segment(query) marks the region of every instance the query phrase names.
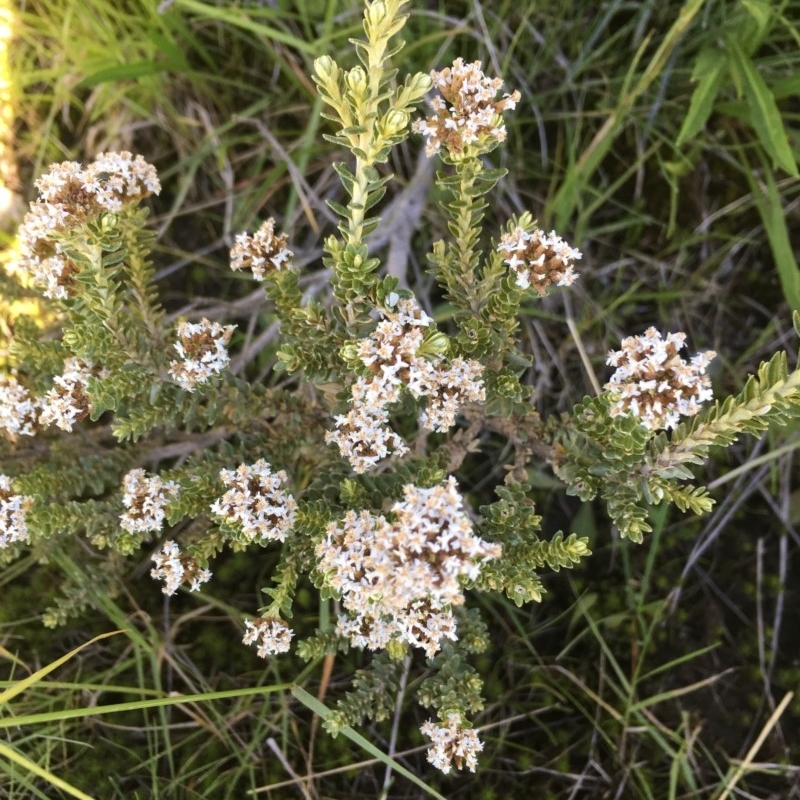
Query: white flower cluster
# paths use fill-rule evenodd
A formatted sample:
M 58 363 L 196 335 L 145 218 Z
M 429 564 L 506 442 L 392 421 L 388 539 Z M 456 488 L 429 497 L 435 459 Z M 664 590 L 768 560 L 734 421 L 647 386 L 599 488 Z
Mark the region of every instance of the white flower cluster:
M 464 404 L 472 402 L 483 402 L 485 398 L 485 388 L 482 382 L 483 365 L 475 360 L 467 360 L 459 357 L 449 361 L 445 367 L 443 360 L 434 362 L 418 359 L 409 377 L 407 388 L 414 398 L 427 398 L 427 405 L 420 415 L 420 422 L 423 428 L 438 432 L 444 432 L 455 424 L 458 411 Z
M 464 602 L 460 579 L 475 579 L 486 561 L 500 557 L 501 548 L 474 535 L 453 477 L 443 485 L 424 490 L 409 484 L 404 489 L 404 500 L 396 502 L 392 508 L 394 521 L 363 511 L 359 514 L 350 510 L 341 523 L 334 522 L 328 525 L 326 538 L 316 546 L 318 568 L 328 586 L 341 593 L 343 606 L 350 613 L 339 618 L 337 632 L 349 639 L 354 646 L 376 650 L 385 648 L 391 640 L 398 640 L 423 649 L 430 658 L 439 650 L 442 639 L 456 640 L 456 627 L 451 608 Z
M 39 414 L 41 410 L 41 404 L 36 398 L 32 397 L 27 388 L 20 382 L 15 373 L 0 374 L 0 429 L 4 430 L 9 436 L 16 436 L 21 435 L 32 436 L 36 434 Z
M 259 657 L 266 658 L 271 655 L 288 652 L 294 632 L 281 619 L 260 617 L 252 621 L 246 619 L 245 624 L 246 630 L 242 642 L 247 645 L 254 644 L 258 645 L 257 653 Z
M 530 233 L 518 226 L 511 232 L 503 235 L 497 249 L 508 256 L 503 260 L 516 275 L 515 284 L 524 290 L 532 286 L 540 296 L 544 296 L 553 285 L 570 286 L 578 276 L 573 270 L 573 262 L 582 258 L 581 252 L 567 244 L 553 230 L 548 234 L 541 230 L 537 229 Z
M 161 592 L 167 595 L 174 595 L 183 582 L 190 584 L 190 591 L 198 591 L 201 585 L 209 581 L 212 573 L 207 569 L 202 569 L 193 557 L 181 554 L 179 546 L 175 541 L 170 540 L 165 542 L 161 550 L 151 557 L 155 565 L 150 574 L 155 579 L 164 581 L 165 585 Z
M 431 72 L 431 78 L 442 96 L 433 98 L 431 102 L 435 115 L 413 123 L 413 130 L 428 137 L 426 152 L 429 157 L 438 152 L 443 145 L 451 157 L 460 157 L 472 144 L 496 141 L 503 141 L 506 137 L 506 129 L 500 116 L 501 112 L 514 109 L 520 98 L 520 92 L 506 93 L 501 100 L 494 100 L 504 83 L 500 78 L 490 79 L 482 72 L 480 60 L 466 65 L 462 58 L 457 58 L 450 68 Z
M 692 416 L 698 413 L 702 402 L 713 398 L 709 377 L 704 372 L 716 354 L 713 350 L 697 354 L 688 363 L 677 353 L 684 345 L 686 334 L 682 332 L 668 334 L 665 340 L 654 327 L 649 327 L 642 336 L 631 336 L 622 340 L 621 350 L 609 352 L 607 364 L 617 368 L 604 388 L 618 399 L 611 408 L 611 416 L 630 415 L 640 417 L 642 425 L 652 430 L 677 427 L 680 416 Z
M 355 472 L 362 473 L 390 454 L 403 455 L 408 449 L 401 439 L 388 425 L 389 415 L 387 407 L 399 399 L 401 387 L 405 387 L 415 399 L 426 398 L 427 406 L 420 414 L 420 423 L 428 430 L 443 431 L 455 424 L 455 417 L 460 407 L 469 402 L 482 402 L 486 397 L 481 378 L 484 367 L 477 361 L 458 358 L 448 362 L 441 357 L 433 361 L 416 355 L 424 339 L 423 329 L 433 322 L 412 299 L 398 299 L 394 310 L 381 310 L 385 318 L 368 337 L 359 341 L 357 355 L 373 374 L 371 378 L 359 378 L 352 388 L 352 408 L 347 414 L 335 416 L 336 430 L 326 433 L 326 442 L 338 444 L 341 455 L 349 460 Z
M 52 165 L 48 173 L 40 177 L 35 184 L 40 194 L 40 198 L 33 202 L 20 227 L 20 240 L 22 248 L 21 267 L 29 272 L 46 297 L 63 299 L 68 297 L 79 266 L 63 251 L 59 236 L 106 211 L 117 211 L 126 205 L 160 192 L 160 185 L 155 169 L 140 156 L 125 151 L 118 153 L 103 153 L 84 169 L 79 162 L 64 162 Z
M 287 482 L 287 474 L 282 470 L 272 474 L 270 465 L 262 458 L 252 465 L 241 464 L 236 470 L 221 469 L 220 477 L 224 485 L 231 487 L 224 495 L 211 505 L 211 511 L 218 516 L 224 517 L 241 527 L 245 535 L 251 540 L 274 540 L 283 542 L 295 519 L 297 504 L 292 495 L 281 488 Z
M 160 192 L 161 187 L 155 168 L 140 155 L 134 157 L 129 151 L 102 153 L 84 169 L 78 162 L 67 162 L 51 165 L 49 172 L 34 182 L 43 202 L 55 204 L 90 206 L 92 203 L 101 209 L 109 211 L 118 211 L 126 204 Z
M 476 730 L 461 727 L 461 715 L 457 713 L 447 714 L 447 727 L 439 727 L 429 720 L 420 727 L 421 733 L 431 739 L 431 745 L 427 752 L 427 761 L 445 774 L 449 773 L 453 764 L 460 770 L 466 765 L 471 772 L 475 772 L 477 765 L 477 753 L 483 750 L 483 743 L 479 739 Z
M 343 457 L 349 460 L 356 473 L 364 473 L 380 461 L 393 453 L 401 457 L 409 450 L 402 439 L 388 426 L 389 414 L 384 406 L 385 396 L 374 382 L 359 378 L 352 388 L 352 408 L 347 414 L 335 416 L 336 430 L 325 432 L 325 443 L 335 443 Z
M 122 528 L 132 533 L 139 532 L 160 532 L 165 519 L 165 510 L 170 498 L 178 495 L 179 487 L 174 481 L 164 482 L 160 476 L 147 477 L 144 469 L 133 469 L 124 476 L 123 483 L 124 492 L 123 505 L 129 510 L 123 513 L 120 518 Z
M 11 480 L 8 476 L 0 474 L 0 548 L 5 548 L 16 542 L 26 542 L 29 535 L 26 520 L 26 514 L 33 505 L 33 500 L 30 496 L 14 494 Z
M 45 396 L 42 401 L 42 409 L 39 420 L 42 425 L 47 426 L 54 424 L 65 431 L 71 431 L 74 425 L 87 417 L 91 411 L 91 402 L 85 390 L 90 377 L 105 378 L 108 374 L 106 370 L 96 368 L 92 361 L 72 357 L 65 359 L 63 375 L 53 377 L 54 386 Z
M 74 425 L 87 417 L 91 411 L 91 403 L 85 390 L 90 376 L 106 377 L 107 371 L 95 367 L 91 361 L 70 357 L 64 361 L 64 373 L 53 378 L 54 387 L 42 398 L 34 398 L 13 372 L 0 375 L 0 428 L 10 436 L 35 435 L 40 426 L 46 427 L 53 424 L 66 431 L 71 431 Z
M 289 264 L 293 254 L 286 246 L 288 238 L 287 234 L 276 235 L 274 231 L 275 221 L 270 218 L 264 222 L 252 236 L 246 233 L 241 233 L 236 236 L 234 246 L 230 252 L 230 266 L 233 271 L 250 269 L 256 281 L 263 281 L 269 272 L 282 269 Z
M 182 361 L 171 361 L 168 374 L 184 389 L 193 393 L 197 385 L 207 381 L 224 370 L 229 362 L 227 347 L 236 325 L 224 326 L 204 318 L 199 323 L 179 322 L 177 329 L 178 341 L 173 344 Z

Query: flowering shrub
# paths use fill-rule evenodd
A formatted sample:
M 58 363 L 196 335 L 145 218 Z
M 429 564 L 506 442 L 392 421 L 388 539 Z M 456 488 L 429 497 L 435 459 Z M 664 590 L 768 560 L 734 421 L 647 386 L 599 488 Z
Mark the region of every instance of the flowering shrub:
M 316 60 L 314 78 L 347 159 L 334 165 L 349 200 L 330 206 L 342 219 L 324 245 L 331 293 L 327 303 L 303 298 L 288 235 L 270 218 L 253 234 L 237 235 L 229 257 L 232 270 L 253 273 L 281 321 L 280 367 L 289 376 L 280 388 L 240 377 L 229 369 L 236 328 L 211 319 L 169 321 L 153 289 L 146 201 L 161 189 L 154 167 L 129 153 L 103 153 L 85 167 L 72 161 L 56 165 L 35 184 L 39 193 L 22 225 L 21 279 L 51 301 L 59 322 L 47 337 L 24 319 L 15 325 L 8 369 L 0 379 L 0 425 L 9 474 L 0 475 L 0 552 L 8 562 L 29 550 L 43 559 L 58 549 L 110 555 L 71 585 L 44 618 L 48 624 L 62 623 L 119 580 L 124 556 L 152 553 L 152 573 L 167 595 L 212 584 L 211 565 L 221 550 L 261 546 L 281 553 L 265 603 L 255 619 L 242 619 L 243 641 L 266 659 L 293 648 L 292 607 L 300 579 L 308 579 L 340 612 L 335 626 L 296 641 L 297 654 L 308 660 L 351 646 L 381 652 L 398 665 L 415 648 L 427 658 L 432 675 L 420 684 L 417 698 L 439 716 L 422 726 L 434 767 L 474 770 L 483 745 L 469 719 L 482 708 L 480 679 L 466 658 L 487 646 L 488 633 L 479 616 L 464 608 L 467 590 L 502 592 L 518 604 L 542 599 L 541 570 L 571 567 L 590 555 L 587 537 L 559 532 L 544 540 L 525 474 L 534 456 L 548 464 L 568 492 L 585 501 L 601 498 L 619 535 L 641 542 L 650 505 L 666 502 L 696 513 L 708 512 L 713 502 L 687 468 L 743 432 L 757 434 L 794 411 L 800 397 L 800 372 L 789 372 L 782 352 L 760 368 L 738 396 L 713 403 L 707 370 L 713 352 L 680 358 L 686 335 L 655 330 L 626 338 L 607 362 L 616 369 L 603 390 L 557 419 L 541 421 L 522 378 L 533 361 L 517 336 L 520 305 L 570 288 L 581 253 L 555 233 L 540 230 L 529 212 L 510 219 L 503 231 L 484 230 L 485 197 L 506 173 L 490 166 L 490 155 L 506 137 L 503 117 L 522 99 L 472 62 L 396 81 L 386 53 L 404 21 L 404 0 L 366 3 L 363 40 L 355 43 L 360 64 L 345 71 L 329 56 Z M 381 260 L 369 250 L 366 237 L 381 221 L 370 215 L 392 177 L 381 171 L 391 151 L 413 133 L 424 136 L 427 155 L 439 158 L 450 240 L 434 244 L 429 262 L 453 317 L 442 329 L 412 291 L 382 272 Z M 479 450 L 483 433 L 509 432 L 505 478 L 491 502 L 474 509 L 460 471 L 467 453 Z M 332 734 L 368 715 L 379 718 L 397 680 L 382 666 L 383 692 L 376 693 L 363 681 L 325 723 Z M 415 108 L 431 91 L 431 116 L 412 119 Z M 580 280 L 592 280 L 589 263 Z

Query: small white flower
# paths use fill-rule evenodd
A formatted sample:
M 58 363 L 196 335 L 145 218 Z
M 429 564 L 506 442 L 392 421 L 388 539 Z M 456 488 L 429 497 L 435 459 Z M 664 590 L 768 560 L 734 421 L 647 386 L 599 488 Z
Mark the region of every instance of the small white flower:
M 655 327 L 649 327 L 642 336 L 634 336 L 623 339 L 621 349 L 608 353 L 607 364 L 617 368 L 604 388 L 616 399 L 610 410 L 612 416 L 630 415 L 640 417 L 642 425 L 652 430 L 675 428 L 678 424 L 681 416 L 694 416 L 702 409 L 700 404 L 713 398 L 710 381 L 705 372 L 710 362 L 716 355 L 713 350 L 695 355 L 688 363 L 677 352 L 683 348 L 686 336 L 684 332 L 670 333 L 664 340 Z
M 325 443 L 334 443 L 338 445 L 342 457 L 348 460 L 356 473 L 361 474 L 374 467 L 380 461 L 392 454 L 402 456 L 409 450 L 399 435 L 388 426 L 388 412 L 375 404 L 360 403 L 354 398 L 353 408 L 348 414 L 336 416 L 336 430 L 325 432 Z M 380 400 L 385 400 L 387 394 L 381 391 L 377 394 Z M 366 386 L 366 382 L 355 386 Z M 354 396 L 357 390 L 354 386 Z
M 179 547 L 175 541 L 170 540 L 165 542 L 161 550 L 151 557 L 155 565 L 151 572 L 151 577 L 165 582 L 163 593 L 169 595 L 174 595 L 183 582 L 189 583 L 190 591 L 198 591 L 201 585 L 209 581 L 212 573 L 207 569 L 201 569 L 196 560 L 190 556 L 181 554 Z
M 518 287 L 525 289 L 532 287 L 541 296 L 545 295 L 552 286 L 570 286 L 578 276 L 574 271 L 574 261 L 581 259 L 582 255 L 580 251 L 571 247 L 553 231 L 548 234 L 539 229 L 529 232 L 518 226 L 512 232 L 502 235 L 497 251 L 507 254 L 503 261 L 516 276 L 515 282 Z
M 506 139 L 506 129 L 500 114 L 506 110 L 512 110 L 520 99 L 519 92 L 504 95 L 499 101 L 495 99 L 504 84 L 500 78 L 490 79 L 482 72 L 480 60 L 466 65 L 462 58 L 457 58 L 451 67 L 431 72 L 431 77 L 442 96 L 433 99 L 430 104 L 436 115 L 414 122 L 412 130 L 427 136 L 426 153 L 432 157 L 443 145 L 451 157 L 460 157 L 470 145 L 483 141 L 488 145 Z
M 65 360 L 63 374 L 53 378 L 54 386 L 43 399 L 39 422 L 46 427 L 53 424 L 66 431 L 71 431 L 74 425 L 87 417 L 91 411 L 91 402 L 85 390 L 90 377 L 107 377 L 107 370 L 98 370 L 91 361 L 71 357 Z
M 257 653 L 259 657 L 266 658 L 271 655 L 288 652 L 294 633 L 281 619 L 260 617 L 251 621 L 246 619 L 245 624 L 246 631 L 242 641 L 245 645 L 258 644 Z
M 31 395 L 26 387 L 22 385 L 14 373 L 0 375 L 0 428 L 12 437 L 20 435 L 31 436 L 36 435 L 38 415 L 42 404 Z
M 134 157 L 129 151 L 101 153 L 85 170 L 83 176 L 84 189 L 94 195 L 99 205 L 110 211 L 118 210 L 122 205 L 160 192 L 161 187 L 155 168 L 140 155 Z
M 123 504 L 128 510 L 121 515 L 121 527 L 130 532 L 157 532 L 161 530 L 166 516 L 165 510 L 170 498 L 176 496 L 179 490 L 178 485 L 172 481 L 165 482 L 158 476 L 147 477 L 144 469 L 134 469 L 125 475 L 123 482 L 124 493 Z
M 429 430 L 443 431 L 454 425 L 457 412 L 466 402 L 481 402 L 486 398 L 481 378 L 483 368 L 480 362 L 458 358 L 446 365 L 443 359 L 429 361 L 417 354 L 424 341 L 424 330 L 434 322 L 418 305 L 413 298 L 399 298 L 392 306 L 381 310 L 384 318 L 371 334 L 358 342 L 356 350 L 359 359 L 372 373 L 370 378 L 359 377 L 351 388 L 351 409 L 348 414 L 336 416 L 336 430 L 326 433 L 326 442 L 338 444 L 341 456 L 349 460 L 355 472 L 364 473 L 389 455 L 403 456 L 408 450 L 407 446 L 389 426 L 388 406 L 400 399 L 401 388 L 406 387 L 416 399 L 427 398 L 427 407 L 420 416 L 422 425 Z
M 73 290 L 74 278 L 81 267 L 63 252 L 61 238 L 65 233 L 77 228 L 106 211 L 116 211 L 160 191 L 160 184 L 154 167 L 140 157 L 124 151 L 119 153 L 102 153 L 84 169 L 78 162 L 65 162 L 51 166 L 48 173 L 40 177 L 35 183 L 41 197 L 32 203 L 19 232 L 21 247 L 20 267 L 31 275 L 35 283 L 41 287 L 46 298 L 67 299 Z
M 447 715 L 447 727 L 438 726 L 432 721 L 427 721 L 420 727 L 420 731 L 432 740 L 431 745 L 427 753 L 427 761 L 440 770 L 445 774 L 449 773 L 453 765 L 458 769 L 462 769 L 465 765 L 471 772 L 475 772 L 477 765 L 477 753 L 483 750 L 483 745 L 474 729 L 461 727 L 461 714 L 452 713 Z
M 333 522 L 328 525 L 326 538 L 316 548 L 319 572 L 324 576 L 326 585 L 341 594 L 343 606 L 348 613 L 339 619 L 336 632 L 349 638 L 354 646 L 382 649 L 393 639 L 423 649 L 430 658 L 440 649 L 442 640 L 458 638 L 451 608 L 464 603 L 461 578 L 475 579 L 486 561 L 500 556 L 500 547 L 474 536 L 454 479 L 450 478 L 446 484 L 425 490 L 408 484 L 404 489 L 404 498 L 392 507 L 394 522 L 365 511 L 358 514 L 351 510 L 340 523 Z
M 261 226 L 252 236 L 246 233 L 241 233 L 236 236 L 234 246 L 230 252 L 230 266 L 233 271 L 250 269 L 256 281 L 263 281 L 270 272 L 277 270 L 285 269 L 291 261 L 293 254 L 286 246 L 288 238 L 287 234 L 276 235 L 274 229 L 275 221 L 270 218 L 264 222 Z
M 198 323 L 180 322 L 177 329 L 178 341 L 173 345 L 182 360 L 170 362 L 169 374 L 184 389 L 191 392 L 200 384 L 205 382 L 225 369 L 229 362 L 227 346 L 236 326 L 224 326 L 204 318 Z
M 485 401 L 485 388 L 482 381 L 483 365 L 474 360 L 465 360 L 459 357 L 448 362 L 442 358 L 433 362 L 419 359 L 408 377 L 408 389 L 415 398 L 427 398 L 427 405 L 420 415 L 420 422 L 424 429 L 441 432 L 446 431 L 456 423 L 456 416 L 461 407 L 468 403 Z
M 219 474 L 224 485 L 231 487 L 225 494 L 211 505 L 211 512 L 225 518 L 241 527 L 246 537 L 252 540 L 275 540 L 283 542 L 295 519 L 297 504 L 292 495 L 281 488 L 287 482 L 287 474 L 282 470 L 272 474 L 270 465 L 261 458 L 254 465 L 241 464 L 235 471 L 224 469 Z
M 14 494 L 11 480 L 8 476 L 0 474 L 0 548 L 5 548 L 16 542 L 27 542 L 29 537 L 26 519 L 27 513 L 33 505 L 33 498 L 25 495 Z

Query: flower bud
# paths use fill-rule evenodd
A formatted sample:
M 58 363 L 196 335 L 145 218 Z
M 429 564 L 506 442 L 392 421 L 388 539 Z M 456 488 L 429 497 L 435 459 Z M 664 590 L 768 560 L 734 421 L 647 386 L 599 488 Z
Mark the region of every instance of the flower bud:
M 385 3 L 378 0 L 366 6 L 364 16 L 364 28 L 368 38 L 372 38 L 371 34 L 379 29 L 385 21 L 387 16 L 387 11 Z
M 398 110 L 392 109 L 385 114 L 379 125 L 379 129 L 382 135 L 386 137 L 392 136 L 404 130 L 408 123 L 408 114 Z
M 357 66 L 346 73 L 345 81 L 348 88 L 355 99 L 361 99 L 366 96 L 368 88 L 368 83 L 366 74 L 363 68 Z
M 432 333 L 428 333 L 425 338 L 418 351 L 419 356 L 445 355 L 449 351 L 450 345 L 448 337 L 444 333 L 437 331 L 433 331 Z
M 325 55 L 314 60 L 313 65 L 314 71 L 319 78 L 323 83 L 327 83 L 331 81 L 336 82 L 338 78 L 339 70 L 337 63 L 329 56 Z

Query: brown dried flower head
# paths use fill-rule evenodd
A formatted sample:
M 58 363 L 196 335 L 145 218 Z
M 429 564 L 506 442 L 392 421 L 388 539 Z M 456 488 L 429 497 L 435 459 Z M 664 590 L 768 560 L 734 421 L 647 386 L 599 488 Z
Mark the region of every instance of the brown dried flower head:
M 573 262 L 580 259 L 582 255 L 580 251 L 568 245 L 553 230 L 548 234 L 541 230 L 537 229 L 530 233 L 518 226 L 511 232 L 503 235 L 497 250 L 506 254 L 504 261 L 516 276 L 515 284 L 524 290 L 532 286 L 540 296 L 544 296 L 552 286 L 570 286 L 579 275 L 573 270 Z
M 276 235 L 274 230 L 275 222 L 270 218 L 264 222 L 261 226 L 252 236 L 246 233 L 241 233 L 236 236 L 234 246 L 230 252 L 230 266 L 233 271 L 237 271 L 249 269 L 257 281 L 263 281 L 270 272 L 286 268 L 294 255 L 287 247 L 288 235 L 285 233 Z
M 649 327 L 642 336 L 633 336 L 623 339 L 620 350 L 610 352 L 606 363 L 617 368 L 604 388 L 617 398 L 611 409 L 612 416 L 631 415 L 640 417 L 642 425 L 653 430 L 676 427 L 681 416 L 691 416 L 700 412 L 700 404 L 712 398 L 710 382 L 705 370 L 716 354 L 713 350 L 697 354 L 688 363 L 677 353 L 684 345 L 686 334 L 681 332 L 668 334 L 665 340 L 654 327 Z
M 245 620 L 245 626 L 246 630 L 242 642 L 247 645 L 257 645 L 257 653 L 259 657 L 266 658 L 271 655 L 288 652 L 294 632 L 287 624 L 278 618 L 272 617 L 259 617 L 254 620 Z
M 441 96 L 436 97 L 430 102 L 436 115 L 414 122 L 413 130 L 428 137 L 426 152 L 431 157 L 444 146 L 450 156 L 456 158 L 488 151 L 506 138 L 506 129 L 500 115 L 504 110 L 513 110 L 520 99 L 520 92 L 507 93 L 499 100 L 494 100 L 504 84 L 500 78 L 489 79 L 482 71 L 480 60 L 466 65 L 462 58 L 457 58 L 451 67 L 431 72 L 431 77 Z
M 191 591 L 199 591 L 201 585 L 209 581 L 211 577 L 210 571 L 201 567 L 197 560 L 191 556 L 181 553 L 178 544 L 172 540 L 165 542 L 161 550 L 151 557 L 155 565 L 151 571 L 151 577 L 165 582 L 162 592 L 167 595 L 174 595 L 182 584 L 188 584 Z

